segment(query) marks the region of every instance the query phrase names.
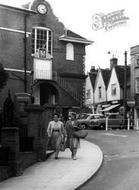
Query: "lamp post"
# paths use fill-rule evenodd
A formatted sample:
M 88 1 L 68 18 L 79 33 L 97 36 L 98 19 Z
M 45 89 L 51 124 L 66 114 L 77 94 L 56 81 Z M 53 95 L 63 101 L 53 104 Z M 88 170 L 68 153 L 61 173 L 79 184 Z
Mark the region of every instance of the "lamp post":
M 124 106 L 124 124 L 126 125 L 127 111 L 127 51 L 125 51 L 124 55 L 125 59 L 124 72 L 124 98 L 123 102 Z

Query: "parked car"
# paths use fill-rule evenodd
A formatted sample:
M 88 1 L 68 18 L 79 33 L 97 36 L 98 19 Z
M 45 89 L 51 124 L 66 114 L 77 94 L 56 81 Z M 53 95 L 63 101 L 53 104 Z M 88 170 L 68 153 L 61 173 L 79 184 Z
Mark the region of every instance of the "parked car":
M 94 121 L 93 120 L 99 119 L 104 116 L 101 114 L 93 114 L 83 113 L 83 114 L 79 116 L 77 120 L 79 125 L 83 125 L 81 126 L 84 127 L 86 129 L 90 127 L 90 123 Z
M 90 124 L 89 128 L 92 129 L 96 128 L 99 129 L 105 129 L 106 125 L 106 117 L 108 117 L 108 128 L 114 128 L 112 129 L 116 128 L 120 128 L 120 129 L 124 128 L 124 120 L 123 116 L 122 116 L 118 113 L 110 113 L 108 114 L 104 117 L 99 118 L 91 121 Z
M 77 113 L 77 118 L 75 119 L 82 119 L 87 115 L 90 113 L 79 113 L 78 115 Z

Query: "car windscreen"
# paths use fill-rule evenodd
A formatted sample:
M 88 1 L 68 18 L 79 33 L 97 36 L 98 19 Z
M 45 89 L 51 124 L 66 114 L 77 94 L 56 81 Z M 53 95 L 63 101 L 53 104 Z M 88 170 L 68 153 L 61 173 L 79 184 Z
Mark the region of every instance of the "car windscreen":
M 85 114 L 82 119 L 87 119 L 89 115 L 87 114 Z
M 99 119 L 104 117 L 100 115 L 94 115 L 94 119 Z
M 89 119 L 100 119 L 105 117 L 102 115 L 94 115 Z
M 86 114 L 82 114 L 78 116 L 78 119 L 88 119 L 86 118 L 90 115 Z

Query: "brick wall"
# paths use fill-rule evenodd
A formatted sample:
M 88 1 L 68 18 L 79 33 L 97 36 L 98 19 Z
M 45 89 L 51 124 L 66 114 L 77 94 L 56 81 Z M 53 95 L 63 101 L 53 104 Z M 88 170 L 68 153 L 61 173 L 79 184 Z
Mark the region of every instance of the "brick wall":
M 24 56 L 24 49 L 25 51 L 24 42 L 24 33 L 15 32 L 13 31 L 8 31 L 1 29 L 0 30 L 0 63 L 2 63 L 4 68 L 6 68 L 24 70 L 24 61 L 25 63 Z M 24 18 L 25 14 L 21 11 L 16 11 L 11 9 L 1 8 L 0 6 L 0 26 L 6 28 L 24 31 L 25 26 L 24 23 Z M 8 89 L 10 89 L 12 96 L 12 98 L 14 98 L 14 94 L 18 92 L 23 92 L 24 90 L 24 73 L 12 72 L 7 71 L 9 74 L 9 79 L 6 86 L 5 87 L 0 93 L 0 106 L 1 108 L 4 101 L 7 96 Z M 31 70 L 32 68 L 32 63 L 31 52 L 30 47 L 29 49 L 31 37 L 28 37 L 27 40 L 27 66 L 27 70 Z M 31 80 L 31 76 L 29 76 L 28 79 L 28 92 L 30 92 L 31 88 L 30 89 Z M 31 21 L 27 20 L 27 24 Z M 29 28 L 27 28 L 27 31 L 29 31 Z
M 0 61 L 3 63 L 4 67 L 8 67 L 18 69 L 23 69 L 24 67 L 24 33 L 21 33 L 13 31 L 8 31 L 1 29 L 0 30 Z M 25 14 L 21 12 L 11 10 L 2 8 L 0 8 L 0 26 L 5 28 L 19 30 L 23 32 L 25 29 L 25 25 L 24 20 Z M 27 41 L 28 48 L 27 59 L 29 63 L 31 61 L 30 54 L 30 50 L 29 45 L 30 47 L 30 41 L 31 37 L 29 37 L 28 36 Z M 27 25 L 29 25 L 29 28 L 28 26 L 27 30 L 29 33 L 31 30 L 31 25 L 28 16 Z
M 20 153 L 20 155 L 22 159 L 22 168 L 23 170 L 32 165 L 33 163 L 34 165 L 37 161 L 37 156 L 35 152 L 22 152 L 24 153 Z
M 2 181 L 6 179 L 7 179 L 12 176 L 12 173 L 9 166 L 0 166 L 0 181 Z
M 36 152 L 22 152 L 24 153 L 20 153 L 21 159 L 22 157 L 21 166 L 22 170 L 23 170 L 32 165 L 33 163 L 34 165 L 37 161 L 37 156 Z M 13 175 L 10 167 L 8 166 L 0 166 L 0 181 L 6 180 L 7 179 L 11 177 L 13 177 Z
M 12 99 L 14 100 L 15 93 L 24 92 L 24 81 L 19 79 L 19 78 L 15 76 L 8 72 L 10 76 L 9 81 L 8 79 L 7 84 L 0 92 L 0 107 L 4 106 L 3 105 L 3 103 L 8 95 L 8 90 L 10 89 Z M 30 87 L 31 81 L 31 77 L 29 74 L 28 79 L 28 84 L 27 89 L 28 87 L 28 92 L 31 92 L 31 85 Z M 24 75 L 22 74 L 16 73 L 16 75 L 22 78 L 24 78 Z

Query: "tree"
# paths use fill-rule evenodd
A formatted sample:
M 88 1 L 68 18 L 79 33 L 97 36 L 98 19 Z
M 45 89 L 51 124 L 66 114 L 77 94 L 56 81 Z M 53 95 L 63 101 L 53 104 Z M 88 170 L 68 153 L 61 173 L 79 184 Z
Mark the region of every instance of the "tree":
M 0 90 L 3 89 L 6 84 L 7 81 L 9 76 L 8 74 L 4 69 L 2 64 L 0 62 Z

